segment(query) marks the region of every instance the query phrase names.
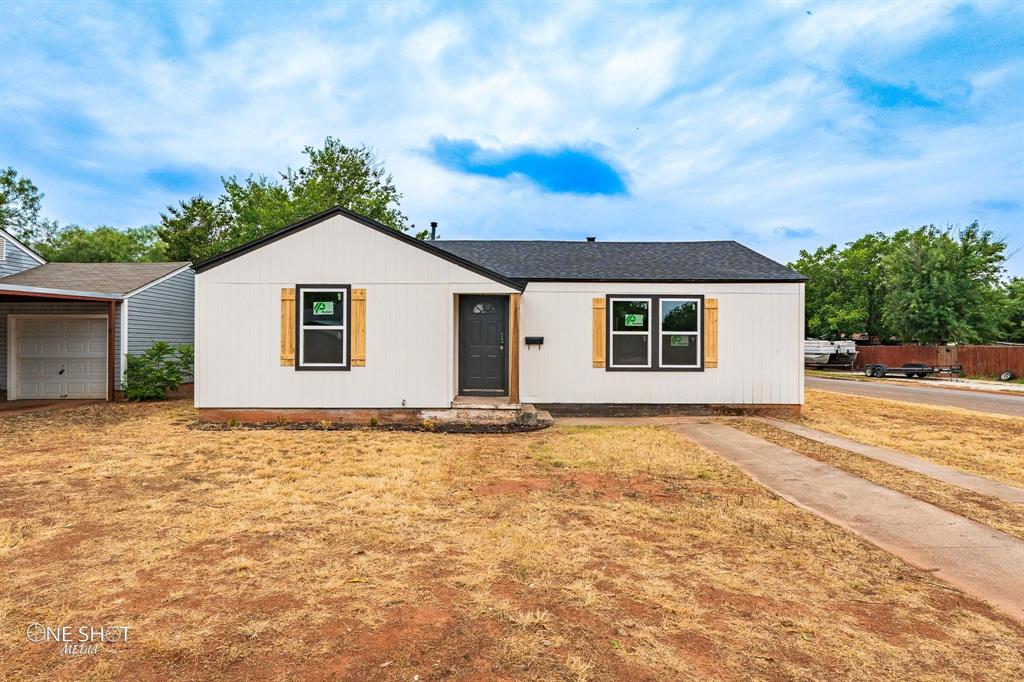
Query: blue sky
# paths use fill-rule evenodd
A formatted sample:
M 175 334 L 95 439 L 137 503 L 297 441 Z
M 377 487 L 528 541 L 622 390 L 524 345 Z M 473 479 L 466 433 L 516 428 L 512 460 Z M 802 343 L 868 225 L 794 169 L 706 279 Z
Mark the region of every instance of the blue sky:
M 1024 4 L 999 2 L 542 4 L 422 3 L 20 3 L 7 0 L 0 9 L 0 164 L 14 166 L 45 191 L 44 213 L 63 222 L 124 227 L 154 222 L 165 205 L 194 194 L 217 195 L 220 175 L 273 172 L 302 163 L 301 148 L 329 136 L 375 147 L 405 196 L 402 209 L 419 228 L 437 219 L 446 238 L 736 239 L 783 262 L 806 248 L 921 224 L 965 224 L 977 218 L 1019 250 L 1024 240 Z M 1024 253 L 1011 259 L 1010 271 L 1024 275 Z

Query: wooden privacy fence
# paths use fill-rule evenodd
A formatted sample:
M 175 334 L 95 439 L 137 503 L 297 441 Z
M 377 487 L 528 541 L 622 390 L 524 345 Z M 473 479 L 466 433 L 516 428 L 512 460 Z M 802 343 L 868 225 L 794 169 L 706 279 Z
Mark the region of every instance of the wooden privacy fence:
M 963 365 L 965 374 L 975 376 L 995 376 L 1007 370 L 1013 371 L 1018 377 L 1024 376 L 1024 346 L 927 346 L 905 345 L 903 346 L 858 346 L 859 353 L 856 362 L 856 367 L 860 368 L 868 364 L 884 364 L 890 367 L 896 367 L 908 363 L 918 363 L 928 365 L 945 365 L 958 364 Z

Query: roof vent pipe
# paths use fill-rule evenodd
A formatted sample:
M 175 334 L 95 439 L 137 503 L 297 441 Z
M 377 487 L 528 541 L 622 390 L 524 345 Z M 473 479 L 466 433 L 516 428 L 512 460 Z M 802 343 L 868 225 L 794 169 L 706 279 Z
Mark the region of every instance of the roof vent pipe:
M 438 224 L 435 220 L 430 223 L 431 231 L 430 236 L 430 240 L 432 241 L 436 240 L 436 233 Z
M 596 236 L 589 236 L 585 238 L 587 242 L 595 242 L 596 240 Z

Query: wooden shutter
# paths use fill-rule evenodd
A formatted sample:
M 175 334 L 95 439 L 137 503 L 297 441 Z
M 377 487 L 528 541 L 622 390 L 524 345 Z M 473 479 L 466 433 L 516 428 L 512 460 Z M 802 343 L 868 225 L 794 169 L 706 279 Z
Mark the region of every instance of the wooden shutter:
M 351 322 L 352 326 L 351 335 L 351 367 L 366 366 L 366 289 L 362 288 L 357 289 L 353 288 L 351 292 Z
M 285 366 L 295 366 L 296 321 L 295 317 L 296 301 L 296 290 L 292 288 L 282 288 L 280 296 L 280 365 Z
M 717 368 L 718 364 L 718 299 L 712 298 L 706 298 L 704 308 L 704 364 L 705 368 Z
M 604 368 L 606 360 L 606 299 L 602 297 L 593 299 L 592 310 L 593 344 L 592 355 L 593 367 L 598 368 Z

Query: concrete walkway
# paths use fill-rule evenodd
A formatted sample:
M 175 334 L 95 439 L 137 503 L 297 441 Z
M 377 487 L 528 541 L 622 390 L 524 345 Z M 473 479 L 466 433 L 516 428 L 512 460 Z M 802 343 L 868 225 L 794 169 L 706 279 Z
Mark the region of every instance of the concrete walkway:
M 908 470 L 984 495 L 997 498 L 1010 503 L 1024 504 L 1024 489 L 983 477 L 967 473 L 957 469 L 893 450 L 870 445 L 798 424 L 774 419 L 765 418 L 761 420 L 785 431 L 828 445 L 833 446 Z
M 996 606 L 1021 622 L 1024 618 L 1024 541 L 903 494 L 873 483 L 831 466 L 721 424 L 693 422 L 679 422 L 668 427 L 728 459 L 754 479 L 788 501 L 851 531 L 891 553 Z

